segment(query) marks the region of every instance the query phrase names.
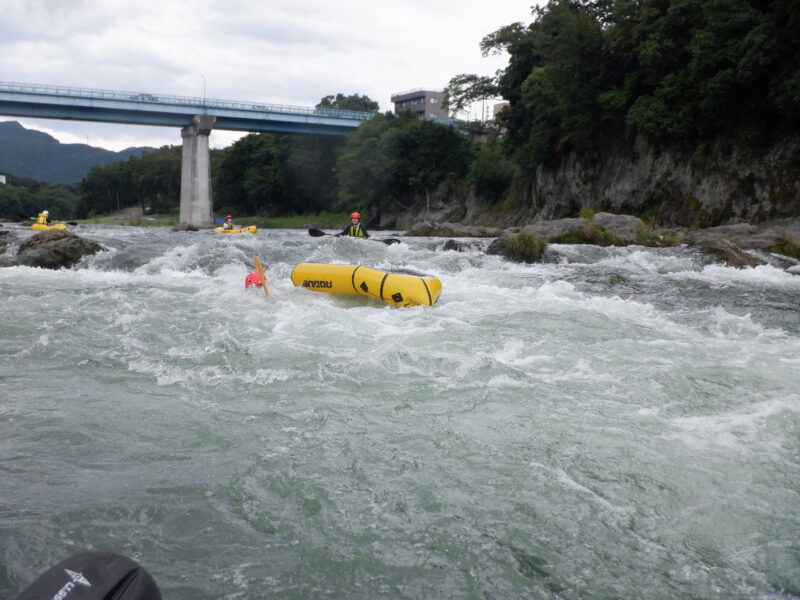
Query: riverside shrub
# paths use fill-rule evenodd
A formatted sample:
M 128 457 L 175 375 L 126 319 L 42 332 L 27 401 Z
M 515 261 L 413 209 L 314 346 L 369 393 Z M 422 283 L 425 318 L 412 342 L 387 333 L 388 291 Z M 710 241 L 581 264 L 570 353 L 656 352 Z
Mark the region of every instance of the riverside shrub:
M 556 236 L 550 239 L 550 243 L 579 244 L 589 244 L 601 246 L 623 246 L 627 244 L 616 236 L 603 228 L 592 224 L 587 224 L 573 229 L 561 235 Z
M 526 232 L 522 232 L 517 235 L 510 237 L 504 241 L 505 255 L 510 259 L 520 262 L 532 263 L 538 261 L 546 248 L 547 242 L 532 233 Z

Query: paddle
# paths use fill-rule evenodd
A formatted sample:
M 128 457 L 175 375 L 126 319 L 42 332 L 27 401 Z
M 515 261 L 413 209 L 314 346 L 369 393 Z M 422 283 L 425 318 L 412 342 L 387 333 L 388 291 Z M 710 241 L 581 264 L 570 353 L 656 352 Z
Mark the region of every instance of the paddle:
M 319 237 L 329 235 L 333 234 L 328 234 L 321 230 L 313 228 L 310 228 L 308 231 L 309 235 L 313 237 Z M 371 241 L 381 242 L 387 245 L 401 243 L 402 240 L 395 238 L 389 238 L 381 240 L 373 239 Z
M 225 225 L 225 221 L 223 219 L 219 218 L 215 218 L 215 222 L 220 225 Z M 237 229 L 241 229 L 241 227 L 236 225 L 232 223 L 233 228 Z
M 33 600 L 70 598 L 73 591 L 76 598 L 86 600 L 161 600 L 161 595 L 156 584 L 149 573 L 136 562 L 124 556 L 105 552 L 87 552 L 74 555 L 60 562 L 45 572 L 18 596 L 16 600 Z
M 262 287 L 265 295 L 269 293 L 268 291 L 267 282 L 263 267 L 261 262 L 258 256 L 254 256 L 254 260 L 256 268 L 260 278 Z

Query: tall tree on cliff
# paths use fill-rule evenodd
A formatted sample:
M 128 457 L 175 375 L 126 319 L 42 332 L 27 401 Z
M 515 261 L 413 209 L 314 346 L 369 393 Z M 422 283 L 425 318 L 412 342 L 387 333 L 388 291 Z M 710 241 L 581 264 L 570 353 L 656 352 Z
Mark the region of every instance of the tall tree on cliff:
M 555 164 L 571 150 L 588 157 L 612 140 L 629 142 L 640 133 L 657 145 L 682 145 L 690 151 L 723 137 L 748 144 L 766 141 L 772 136 L 797 133 L 800 128 L 800 3 L 793 0 L 553 0 L 533 12 L 534 21 L 526 26 L 516 22 L 485 37 L 481 45 L 483 52 L 509 52 L 509 65 L 489 81 L 511 105 L 499 115 L 507 134 L 508 148 L 526 170 L 538 164 Z M 458 75 L 448 88 L 453 102 L 476 91 L 466 75 Z M 475 75 L 474 83 L 486 87 L 488 81 Z

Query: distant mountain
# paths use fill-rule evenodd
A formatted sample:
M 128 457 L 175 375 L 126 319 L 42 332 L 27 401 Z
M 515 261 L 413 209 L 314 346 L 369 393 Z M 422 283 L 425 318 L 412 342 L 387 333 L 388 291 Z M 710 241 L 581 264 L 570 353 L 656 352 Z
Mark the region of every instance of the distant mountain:
M 127 160 L 130 156 L 139 155 L 155 148 L 145 147 L 133 147 L 116 152 L 83 144 L 63 144 L 48 134 L 35 130 L 27 129 L 15 121 L 0 122 L 0 174 L 8 174 L 57 183 L 74 183 L 80 181 L 94 165 L 105 165 L 115 162 Z

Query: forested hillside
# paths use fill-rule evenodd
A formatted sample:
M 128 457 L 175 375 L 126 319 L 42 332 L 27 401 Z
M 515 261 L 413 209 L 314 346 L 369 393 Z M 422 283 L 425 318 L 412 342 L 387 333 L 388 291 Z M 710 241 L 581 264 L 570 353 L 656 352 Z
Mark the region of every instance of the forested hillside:
M 453 106 L 485 96 L 500 95 L 510 102 L 500 116 L 504 148 L 518 169 L 517 217 L 574 213 L 581 204 L 619 210 L 657 211 L 664 219 L 703 223 L 719 222 L 731 217 L 762 218 L 800 212 L 797 188 L 800 175 L 800 4 L 796 0 L 556 0 L 534 11 L 534 22 L 510 24 L 483 38 L 483 52 L 508 52 L 510 65 L 493 77 L 465 74 L 453 78 L 448 88 Z

